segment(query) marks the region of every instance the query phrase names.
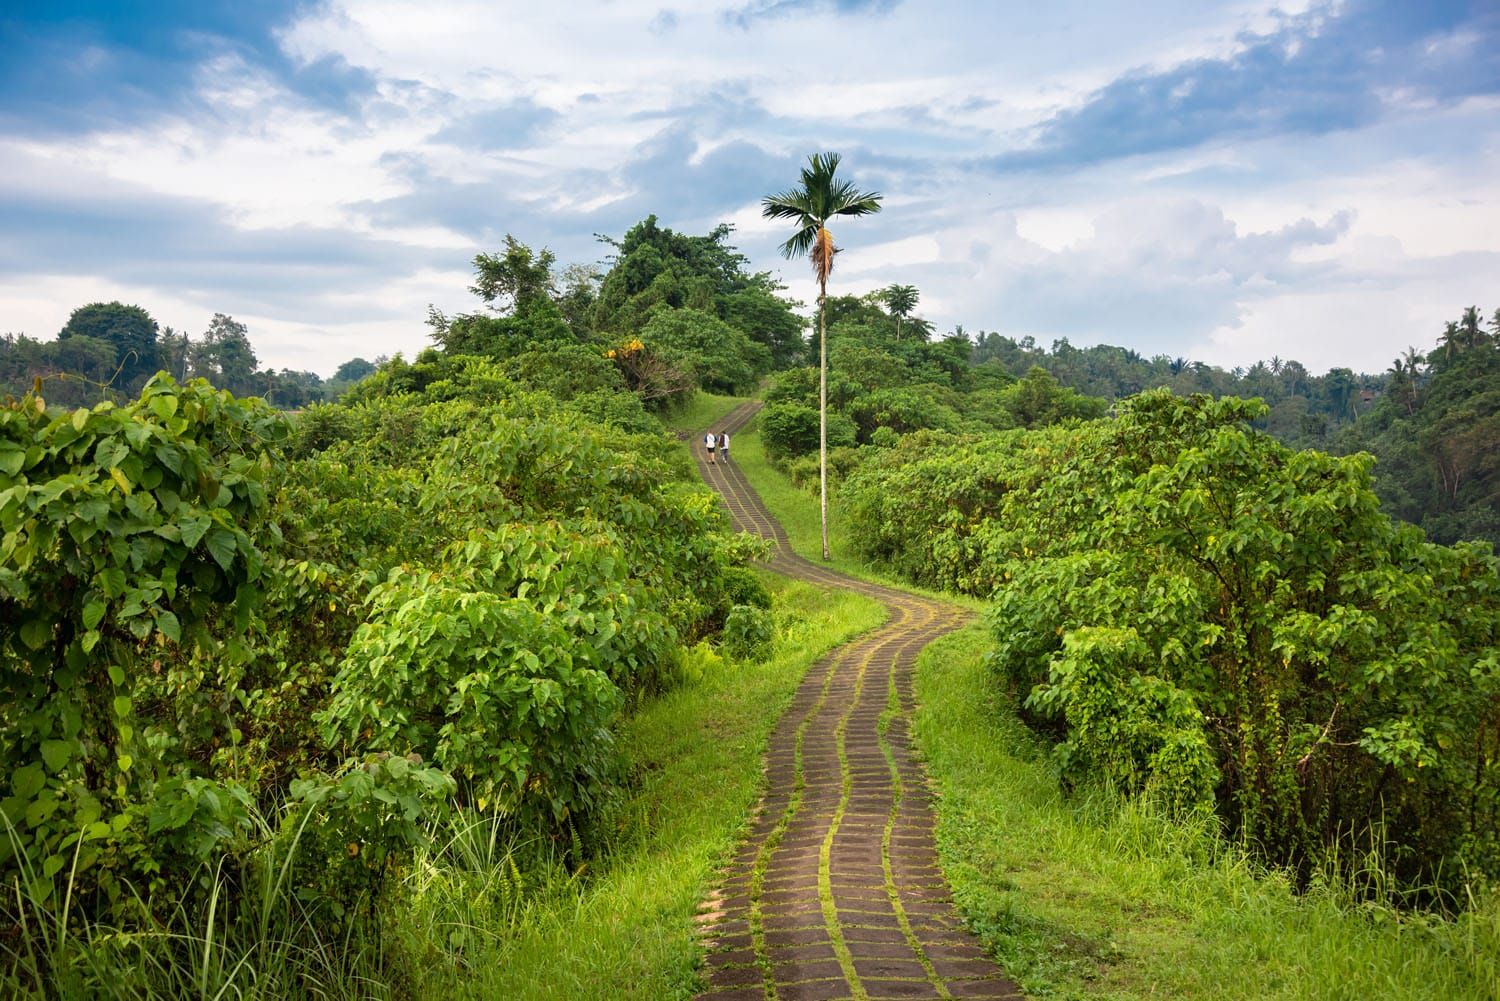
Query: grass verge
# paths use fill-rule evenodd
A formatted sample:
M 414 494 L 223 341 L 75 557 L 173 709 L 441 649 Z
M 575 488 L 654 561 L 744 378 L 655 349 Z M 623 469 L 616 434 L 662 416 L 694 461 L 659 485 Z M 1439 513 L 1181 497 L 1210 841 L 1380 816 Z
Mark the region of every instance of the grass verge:
M 821 536 L 818 497 L 793 484 L 787 476 L 771 465 L 765 454 L 757 425 L 753 422 L 734 438 L 734 460 L 759 495 L 769 511 L 782 525 L 794 550 L 803 557 L 854 577 L 977 610 L 984 604 L 976 598 L 928 590 L 871 569 L 855 553 L 849 539 L 845 524 L 834 505 L 830 506 L 829 540 L 831 560 L 824 564 L 821 558 Z
M 684 405 L 660 416 L 663 424 L 671 432 L 701 432 L 715 424 L 736 407 L 747 401 L 749 397 L 723 396 L 699 390 Z
M 1191 825 L 1174 824 L 1136 803 L 1123 804 L 1105 794 L 1064 796 L 1042 746 L 1016 717 L 981 661 L 990 641 L 982 626 L 972 625 L 927 647 L 918 662 L 915 740 L 941 793 L 937 806 L 939 854 L 962 913 L 1030 997 L 1078 999 L 1192 998 L 1217 999 L 1492 999 L 1500 997 L 1500 896 L 1493 894 L 1453 922 L 1355 900 L 1335 886 L 1295 895 L 1286 881 Z
M 773 659 L 758 665 L 719 664 L 637 713 L 622 732 L 639 783 L 620 819 L 620 843 L 599 872 L 575 886 L 542 898 L 504 936 L 484 943 L 481 954 L 466 957 L 461 977 L 450 967 L 429 968 L 429 977 L 416 985 L 416 996 L 536 998 L 687 998 L 696 990 L 700 950 L 695 938 L 695 909 L 736 844 L 762 784 L 760 761 L 771 728 L 792 697 L 805 671 L 829 650 L 883 621 L 883 608 L 869 599 L 777 578 L 767 578 L 776 598 L 779 639 Z

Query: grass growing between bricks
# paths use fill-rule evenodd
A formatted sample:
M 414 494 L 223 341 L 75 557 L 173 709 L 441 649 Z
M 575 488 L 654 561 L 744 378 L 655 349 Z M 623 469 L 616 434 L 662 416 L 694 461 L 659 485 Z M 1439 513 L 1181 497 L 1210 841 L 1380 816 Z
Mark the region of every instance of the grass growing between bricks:
M 1043 747 L 1018 719 L 981 659 L 990 642 L 982 626 L 972 625 L 930 645 L 917 663 L 915 739 L 940 794 L 937 806 L 939 855 L 961 911 L 1009 973 L 1034 998 L 1098 999 L 1171 998 L 1236 999 L 1494 999 L 1500 996 L 1500 899 L 1493 891 L 1455 922 L 1400 912 L 1376 902 L 1359 903 L 1335 886 L 1295 895 L 1283 877 L 1268 872 L 1201 832 L 1101 794 L 1064 797 Z
M 433 967 L 412 992 L 419 997 L 661 999 L 690 997 L 698 986 L 699 946 L 695 911 L 735 846 L 762 785 L 761 759 L 767 737 L 809 667 L 834 647 L 881 623 L 884 609 L 870 599 L 767 576 L 775 596 L 780 636 L 773 659 L 759 666 L 724 663 L 653 702 L 628 722 L 623 731 L 637 785 L 620 814 L 616 848 L 601 869 L 538 901 L 504 934 L 487 941 L 458 977 L 451 967 Z

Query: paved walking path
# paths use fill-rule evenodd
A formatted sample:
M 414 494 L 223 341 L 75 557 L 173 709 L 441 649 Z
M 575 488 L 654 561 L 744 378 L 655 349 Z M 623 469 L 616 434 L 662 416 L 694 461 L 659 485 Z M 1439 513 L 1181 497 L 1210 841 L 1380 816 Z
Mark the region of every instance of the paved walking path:
M 1020 992 L 961 925 L 936 860 L 929 796 L 921 767 L 913 760 L 909 734 L 912 668 L 922 647 L 965 622 L 966 613 L 957 607 L 852 578 L 799 557 L 734 462 L 707 463 L 701 432 L 693 442 L 700 473 L 723 497 L 737 527 L 774 541 L 770 567 L 783 575 L 868 595 L 888 607 L 887 624 L 840 648 L 809 671 L 772 736 L 768 756 L 768 788 L 747 837 L 703 910 L 709 1001 L 829 1001 L 848 998 L 1021 998 Z M 736 409 L 713 429 L 736 432 L 761 405 L 752 401 Z

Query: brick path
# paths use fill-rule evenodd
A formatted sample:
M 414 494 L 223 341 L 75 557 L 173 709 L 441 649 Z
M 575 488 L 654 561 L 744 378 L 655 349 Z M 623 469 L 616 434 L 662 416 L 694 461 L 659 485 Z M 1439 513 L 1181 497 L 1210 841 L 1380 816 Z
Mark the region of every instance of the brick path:
M 964 623 L 966 613 L 956 607 L 849 577 L 799 557 L 734 462 L 707 464 L 700 434 L 692 442 L 701 475 L 722 495 L 737 527 L 774 541 L 770 567 L 784 575 L 868 595 L 888 607 L 887 624 L 836 651 L 809 671 L 771 737 L 767 765 L 768 787 L 749 833 L 703 909 L 708 1001 L 829 1001 L 848 998 L 1021 998 L 1020 992 L 961 925 L 936 860 L 926 780 L 910 749 L 911 674 L 917 654 L 927 643 Z M 761 404 L 754 402 L 740 406 L 714 428 L 734 432 L 749 421 Z

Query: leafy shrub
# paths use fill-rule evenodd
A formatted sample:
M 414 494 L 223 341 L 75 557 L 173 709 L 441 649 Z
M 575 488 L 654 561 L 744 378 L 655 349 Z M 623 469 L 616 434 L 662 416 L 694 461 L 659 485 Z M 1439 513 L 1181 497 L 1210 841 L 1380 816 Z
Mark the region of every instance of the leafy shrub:
M 623 702 L 621 687 L 656 672 L 671 652 L 674 636 L 661 615 L 650 610 L 643 591 L 627 579 L 625 555 L 605 536 L 587 536 L 556 526 L 514 526 L 475 535 L 450 549 L 441 572 L 400 569 L 370 593 L 370 618 L 356 631 L 322 720 L 329 739 L 403 754 L 415 751 L 461 778 L 471 802 L 550 824 L 589 810 L 606 796 L 615 765 L 610 724 Z
M 877 430 L 889 429 L 901 434 L 923 429 L 957 431 L 961 422 L 959 415 L 950 407 L 934 399 L 933 394 L 924 387 L 904 386 L 874 390 L 851 402 L 846 409 L 848 417 L 855 423 L 860 440 L 868 442 Z
M 290 783 L 291 806 L 283 818 L 275 849 L 264 863 L 280 867 L 293 854 L 296 895 L 317 919 L 341 922 L 353 915 L 361 900 L 371 909 L 380 897 L 386 879 L 416 847 L 426 842 L 424 826 L 443 818 L 456 787 L 454 780 L 441 770 L 423 765 L 419 754 L 403 756 L 373 752 L 347 762 L 335 775 L 315 773 Z
M 735 660 L 742 662 L 758 662 L 769 656 L 775 637 L 775 631 L 772 616 L 765 608 L 749 605 L 735 605 L 726 617 L 723 633 L 723 650 Z
M 771 594 L 756 571 L 744 566 L 729 566 L 722 571 L 724 599 L 728 605 L 748 605 L 763 609 L 769 609 L 772 604 Z
M 749 389 L 770 364 L 769 350 L 712 314 L 691 308 L 656 308 L 638 334 L 639 339 L 653 352 L 693 374 L 698 386 L 711 392 L 736 393 Z
M 836 491 L 846 479 L 865 463 L 865 455 L 861 449 L 852 447 L 830 448 L 827 457 L 827 468 L 831 491 Z M 814 453 L 782 463 L 782 468 L 794 485 L 814 493 L 818 491 L 820 479 L 820 467 L 818 454 Z
M 757 420 L 763 442 L 769 457 L 778 462 L 817 451 L 819 447 L 819 415 L 817 409 L 796 403 L 777 403 L 765 406 L 759 414 Z M 849 418 L 832 411 L 828 416 L 828 448 L 853 446 L 856 442 L 857 428 Z
M 852 473 L 841 494 L 857 549 L 916 580 L 994 596 L 995 665 L 1038 723 L 1052 727 L 1070 776 L 1096 775 L 1184 806 L 1212 804 L 1232 834 L 1305 871 L 1331 852 L 1372 835 L 1388 846 L 1393 875 L 1424 884 L 1470 870 L 1500 872 L 1500 573 L 1479 545 L 1437 546 L 1380 513 L 1367 458 L 1291 451 L 1248 425 L 1264 411 L 1258 402 L 1150 393 L 1126 401 L 1117 420 L 962 440 L 910 436 Z
M 113 899 L 121 894 L 120 874 L 134 872 L 152 884 L 177 850 L 200 858 L 238 827 L 233 806 L 243 794 L 190 776 L 191 763 L 174 754 L 173 674 L 162 669 L 198 653 L 234 662 L 220 635 L 247 627 L 259 602 L 264 555 L 251 534 L 268 516 L 266 443 L 286 437 L 279 417 L 256 401 L 238 401 L 200 381 L 182 387 L 160 376 L 127 408 L 106 403 L 68 413 L 49 412 L 40 398 L 29 396 L 0 410 L 0 617 L 9 625 L 0 657 L 0 752 L 11 780 L 0 811 L 19 837 L 0 842 L 0 871 L 12 877 L 22 865 L 42 879 L 31 891 L 43 900 L 55 875 L 76 856 L 83 887 L 96 886 Z

